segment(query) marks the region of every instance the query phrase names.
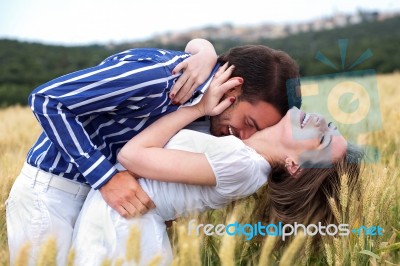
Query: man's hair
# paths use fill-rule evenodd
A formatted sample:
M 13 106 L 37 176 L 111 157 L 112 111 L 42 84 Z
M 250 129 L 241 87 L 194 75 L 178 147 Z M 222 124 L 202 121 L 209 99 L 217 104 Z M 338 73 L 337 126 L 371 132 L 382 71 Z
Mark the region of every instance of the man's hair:
M 273 49 L 263 45 L 246 45 L 233 48 L 218 57 L 218 62 L 222 64 L 226 62 L 235 66 L 232 77 L 242 77 L 244 81 L 241 94 L 238 100 L 244 100 L 253 103 L 260 101 L 260 100 L 269 103 L 277 109 L 283 117 L 292 106 L 301 107 L 300 79 L 299 68 L 296 62 L 285 52 Z

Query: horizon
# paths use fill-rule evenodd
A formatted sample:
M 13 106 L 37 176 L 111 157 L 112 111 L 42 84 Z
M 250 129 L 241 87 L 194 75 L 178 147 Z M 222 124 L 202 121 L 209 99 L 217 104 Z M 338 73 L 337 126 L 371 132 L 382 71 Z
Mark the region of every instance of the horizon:
M 26 0 L 16 0 L 3 5 L 0 21 L 0 39 L 6 39 L 51 45 L 72 46 L 105 45 L 148 40 L 161 35 L 172 33 L 186 32 L 207 27 L 217 27 L 228 24 L 237 27 L 249 27 L 268 24 L 273 25 L 298 24 L 334 16 L 336 14 L 355 14 L 360 11 L 386 13 L 400 11 L 400 3 L 392 0 L 387 0 L 377 3 L 373 0 L 369 0 L 358 3 L 349 3 L 344 0 L 336 0 L 324 1 L 311 4 L 304 0 L 291 3 L 289 0 L 281 0 L 277 3 L 269 3 L 269 8 L 265 8 L 263 4 L 255 0 L 249 0 L 246 5 L 231 5 L 227 7 L 223 1 L 217 2 L 205 0 L 200 4 L 183 2 L 182 0 L 174 0 L 175 5 L 166 5 L 160 0 L 154 0 L 150 3 L 134 3 L 128 0 L 117 0 L 112 3 L 99 1 L 95 2 L 89 1 L 81 2 L 74 0 L 60 3 L 49 0 L 40 0 L 33 2 Z M 140 27 L 131 27 L 131 25 L 140 25 Z M 96 4 L 96 10 L 92 6 Z M 259 5 L 264 7 L 259 9 Z
M 123 40 L 119 42 L 97 43 L 75 44 L 50 43 L 41 41 L 29 40 L 23 40 L 15 38 L 1 37 L 0 35 L 0 40 L 14 41 L 24 43 L 38 44 L 48 46 L 75 47 L 98 46 L 114 46 L 123 45 L 130 43 L 152 41 L 158 38 L 162 38 L 168 43 L 172 42 L 163 38 L 164 37 L 172 39 L 177 38 L 181 35 L 184 35 L 193 31 L 200 31 L 200 36 L 204 28 L 212 27 L 217 28 L 227 25 L 231 26 L 234 28 L 249 28 L 269 25 L 270 26 L 297 26 L 297 32 L 292 32 L 280 37 L 271 37 L 270 40 L 288 37 L 289 35 L 312 31 L 314 29 L 308 29 L 304 30 L 303 26 L 312 23 L 316 22 L 319 20 L 328 20 L 336 15 L 352 16 L 358 14 L 357 13 L 338 13 L 305 21 L 289 23 L 262 23 L 238 25 L 226 22 L 218 25 L 211 25 L 211 24 L 178 31 L 169 31 L 156 34 L 146 38 L 131 40 Z M 380 15 L 391 15 L 382 19 L 370 20 L 379 22 L 396 17 L 400 17 L 400 10 L 395 12 L 379 12 Z M 332 28 L 321 28 L 313 31 L 322 31 L 339 28 L 344 28 L 350 26 L 359 24 L 364 22 L 368 22 L 368 20 L 355 23 L 348 23 L 344 25 L 336 25 Z M 367 14 L 372 14 L 375 10 L 362 10 Z M 210 37 L 198 36 L 195 38 L 203 38 L 207 39 Z M 176 35 L 172 37 L 165 37 L 169 34 Z

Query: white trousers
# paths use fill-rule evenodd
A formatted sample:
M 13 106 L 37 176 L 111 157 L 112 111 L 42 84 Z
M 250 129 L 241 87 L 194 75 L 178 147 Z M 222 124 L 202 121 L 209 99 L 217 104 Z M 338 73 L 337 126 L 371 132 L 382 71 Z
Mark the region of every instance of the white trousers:
M 20 174 L 13 185 L 6 203 L 6 211 L 8 242 L 10 255 L 10 264 L 14 265 L 20 249 L 22 245 L 28 242 L 31 246 L 29 256 L 29 265 L 36 265 L 38 254 L 43 243 L 47 241 L 50 237 L 55 237 L 57 246 L 57 265 L 62 266 L 67 264 L 67 257 L 70 249 L 74 226 L 87 194 L 90 189 L 89 187 L 40 170 L 27 164 L 25 164 Z
M 75 227 L 74 237 L 72 246 L 76 253 L 75 265 L 83 265 L 98 266 L 102 265 L 105 260 L 110 260 L 116 262 L 121 259 L 125 261 L 122 265 L 146 265 L 158 256 L 161 260 L 159 265 L 170 265 L 172 261 L 172 251 L 166 228 L 165 221 L 153 210 L 139 217 L 128 219 L 123 218 L 104 201 L 99 191 L 95 190 L 91 190 L 85 202 Z M 138 243 L 135 245 L 126 244 L 130 236 L 130 230 L 134 226 L 140 232 L 139 235 L 131 235 L 131 237 L 137 237 L 130 243 Z M 136 254 L 137 261 L 127 261 L 127 254 Z

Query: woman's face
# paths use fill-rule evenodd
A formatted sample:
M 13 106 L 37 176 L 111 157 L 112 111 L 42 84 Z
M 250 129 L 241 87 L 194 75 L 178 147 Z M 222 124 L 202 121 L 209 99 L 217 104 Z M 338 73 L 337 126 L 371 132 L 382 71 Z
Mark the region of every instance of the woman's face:
M 305 162 L 311 162 L 318 165 L 319 163 L 322 167 L 333 164 L 332 163 L 345 155 L 346 151 L 347 143 L 343 136 L 339 132 L 333 123 L 327 123 L 324 117 L 320 115 L 311 113 L 306 113 L 296 108 L 291 108 L 279 123 L 282 128 L 278 130 L 281 132 L 280 139 L 281 144 L 287 157 L 293 158 L 293 159 L 297 164 L 301 165 Z

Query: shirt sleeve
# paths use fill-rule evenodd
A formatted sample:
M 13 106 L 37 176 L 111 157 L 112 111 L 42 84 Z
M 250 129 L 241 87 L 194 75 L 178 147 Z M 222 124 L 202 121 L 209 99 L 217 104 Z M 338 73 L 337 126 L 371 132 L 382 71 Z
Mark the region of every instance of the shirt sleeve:
M 214 141 L 206 153 L 207 158 L 213 170 L 216 177 L 216 191 L 225 198 L 232 199 L 243 198 L 256 192 L 262 185 L 266 183 L 270 165 L 253 150 L 246 146 L 238 139 L 232 136 L 228 137 L 218 138 L 218 141 Z
M 97 66 L 79 71 L 60 77 L 42 85 L 33 91 L 29 98 L 29 104 L 47 136 L 58 149 L 65 160 L 76 165 L 80 172 L 95 189 L 100 187 L 114 175 L 117 171 L 113 164 L 102 154 L 92 142 L 82 123 L 91 116 L 112 112 L 117 112 L 120 108 L 125 107 L 128 97 L 131 105 L 135 98 L 141 100 L 146 97 L 153 100 L 165 95 L 177 77 L 171 74 L 173 68 L 180 62 L 190 55 L 180 52 L 170 52 L 148 49 L 141 53 L 131 52 L 122 53 L 109 58 Z M 145 108 L 159 108 L 167 104 L 164 98 L 161 102 Z

